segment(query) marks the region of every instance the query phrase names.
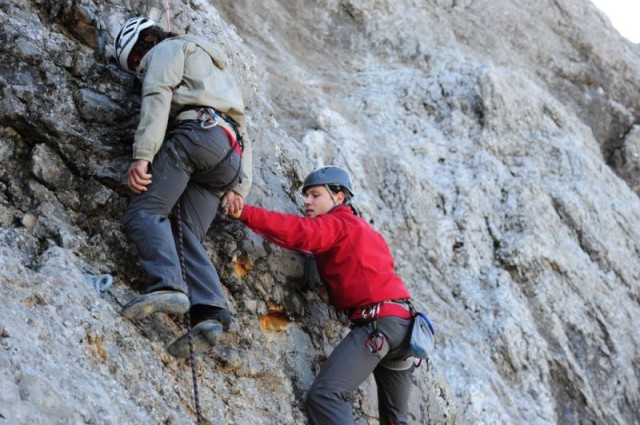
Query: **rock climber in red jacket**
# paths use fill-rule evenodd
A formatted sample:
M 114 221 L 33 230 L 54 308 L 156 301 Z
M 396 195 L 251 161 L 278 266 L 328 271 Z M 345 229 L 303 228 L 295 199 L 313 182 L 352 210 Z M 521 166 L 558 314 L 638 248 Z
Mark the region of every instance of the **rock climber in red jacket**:
M 305 217 L 275 212 L 246 204 L 235 217 L 266 239 L 284 248 L 313 254 L 321 278 L 328 289 L 331 302 L 338 310 L 348 313 L 352 329 L 334 350 L 323 366 L 308 392 L 307 407 L 310 424 L 353 424 L 351 394 L 373 372 L 378 389 L 380 424 L 408 424 L 407 409 L 413 369 L 409 339 L 412 321 L 410 295 L 400 277 L 395 273 L 393 258 L 383 237 L 355 212 L 350 203 L 353 194 L 350 176 L 344 169 L 334 166 L 326 166 L 315 170 L 306 177 L 303 187 Z

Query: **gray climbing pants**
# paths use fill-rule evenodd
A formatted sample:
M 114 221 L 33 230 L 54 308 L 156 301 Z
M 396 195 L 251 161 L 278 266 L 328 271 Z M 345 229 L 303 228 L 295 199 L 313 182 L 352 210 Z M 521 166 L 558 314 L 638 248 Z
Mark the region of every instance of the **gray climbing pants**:
M 218 274 L 202 244 L 207 231 L 217 213 L 221 195 L 238 181 L 241 159 L 238 153 L 230 151 L 229 138 L 219 126 L 203 129 L 197 121 L 186 121 L 173 130 L 156 155 L 149 171 L 152 176 L 152 182 L 146 191 L 133 197 L 122 219 L 124 230 L 137 247 L 139 260 L 146 271 L 149 280 L 146 292 L 167 289 L 179 290 L 191 296 L 191 305 L 202 304 L 220 307 L 227 307 Z M 168 216 L 178 201 L 181 213 L 187 282 L 183 282 L 179 258 L 177 229 Z
M 377 320 L 377 326 L 385 338 L 381 351 L 373 354 L 366 345 L 371 329 L 368 325 L 355 327 L 340 343 L 328 358 L 308 392 L 307 399 L 307 409 L 310 425 L 326 425 L 333 424 L 340 425 L 353 424 L 352 405 L 353 394 L 359 385 L 373 372 L 377 387 L 378 397 L 379 419 L 381 425 L 408 424 L 407 414 L 412 372 L 414 367 L 408 343 L 408 336 L 412 321 L 395 317 L 385 317 Z

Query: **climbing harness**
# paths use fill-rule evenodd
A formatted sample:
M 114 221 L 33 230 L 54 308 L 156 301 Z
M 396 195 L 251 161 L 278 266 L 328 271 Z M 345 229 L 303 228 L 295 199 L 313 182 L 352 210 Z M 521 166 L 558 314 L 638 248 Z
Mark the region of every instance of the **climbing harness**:
M 409 319 L 413 317 L 411 313 L 411 306 L 409 300 L 391 300 L 365 306 L 354 309 L 348 313 L 351 323 L 355 325 L 365 324 L 380 317 L 397 316 L 405 319 Z
M 200 123 L 201 128 L 206 129 L 217 127 L 220 121 L 224 121 L 233 131 L 232 131 L 225 125 L 220 125 L 220 126 L 229 138 L 231 150 L 228 152 L 235 151 L 242 157 L 244 149 L 243 139 L 239 132 L 239 126 L 236 121 L 224 113 L 219 112 L 210 107 L 198 107 L 196 120 L 201 122 Z M 192 109 L 189 107 L 185 107 L 183 111 Z
M 194 354 L 193 337 L 190 314 L 188 309 L 185 318 L 188 331 L 189 354 L 194 392 L 194 399 L 196 415 L 196 424 L 199 425 L 202 423 L 202 417 L 199 399 L 199 393 L 196 369 L 196 362 Z M 184 255 L 184 239 L 183 235 L 180 203 L 178 202 L 175 208 L 175 224 L 177 228 L 179 258 L 183 280 L 186 284 L 187 279 L 185 258 Z M 189 289 L 189 297 L 191 302 L 191 292 Z
M 379 353 L 384 347 L 385 341 L 386 339 L 383 333 L 377 328 L 377 322 L 380 312 L 382 303 L 377 303 L 365 307 L 359 310 L 358 316 L 358 320 L 352 320 L 352 325 L 357 326 L 366 324 L 370 331 L 367 339 L 365 345 L 371 353 Z
M 377 327 L 377 320 L 382 317 L 395 316 L 407 319 L 414 317 L 413 311 L 415 311 L 409 299 L 401 299 L 399 300 L 393 300 L 385 301 L 355 309 L 350 312 L 349 316 L 352 327 L 367 325 L 370 330 L 368 337 L 365 344 L 371 353 L 377 353 L 383 350 L 386 339 L 384 335 Z
M 108 288 L 112 286 L 113 282 L 113 277 L 109 274 L 95 275 L 91 274 L 87 274 L 86 277 L 90 284 L 101 294 L 105 293 Z

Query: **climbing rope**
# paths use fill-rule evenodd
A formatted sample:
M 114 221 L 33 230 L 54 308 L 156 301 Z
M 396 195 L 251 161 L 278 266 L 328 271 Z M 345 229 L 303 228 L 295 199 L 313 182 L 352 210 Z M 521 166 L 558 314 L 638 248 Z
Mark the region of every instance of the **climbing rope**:
M 200 408 L 198 384 L 196 370 L 196 362 L 194 354 L 193 346 L 192 329 L 189 310 L 187 310 L 186 317 L 186 323 L 188 331 L 189 352 L 192 377 L 194 392 L 194 399 L 196 414 L 196 423 L 200 425 L 202 417 Z M 179 258 L 183 281 L 187 282 L 186 266 L 184 254 L 184 240 L 183 235 L 180 203 L 178 202 L 175 209 L 175 218 L 178 237 Z M 191 292 L 189 289 L 189 297 L 191 302 Z
M 167 29 L 168 32 L 171 32 L 172 28 L 170 14 L 170 8 L 169 4 L 167 0 L 165 0 L 163 4 L 166 13 Z

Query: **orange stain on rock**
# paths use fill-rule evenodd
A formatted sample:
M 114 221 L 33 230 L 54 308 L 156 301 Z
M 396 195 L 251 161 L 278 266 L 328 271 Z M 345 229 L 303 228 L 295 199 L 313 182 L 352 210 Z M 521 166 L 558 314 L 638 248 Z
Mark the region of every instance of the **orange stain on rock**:
M 291 322 L 287 317 L 285 312 L 284 307 L 272 301 L 268 302 L 268 312 L 260 317 L 259 322 L 261 330 L 265 331 L 278 332 L 284 330 Z
M 267 304 L 267 308 L 270 314 L 271 313 L 284 313 L 284 307 L 273 301 L 269 301 Z
M 236 255 L 233 260 L 234 262 L 234 266 L 235 272 L 238 277 L 242 279 L 252 270 L 253 266 L 253 261 L 245 256 L 240 255 Z
M 286 329 L 290 322 L 283 313 L 268 313 L 261 316 L 259 320 L 260 324 L 260 328 L 264 331 L 278 332 Z

